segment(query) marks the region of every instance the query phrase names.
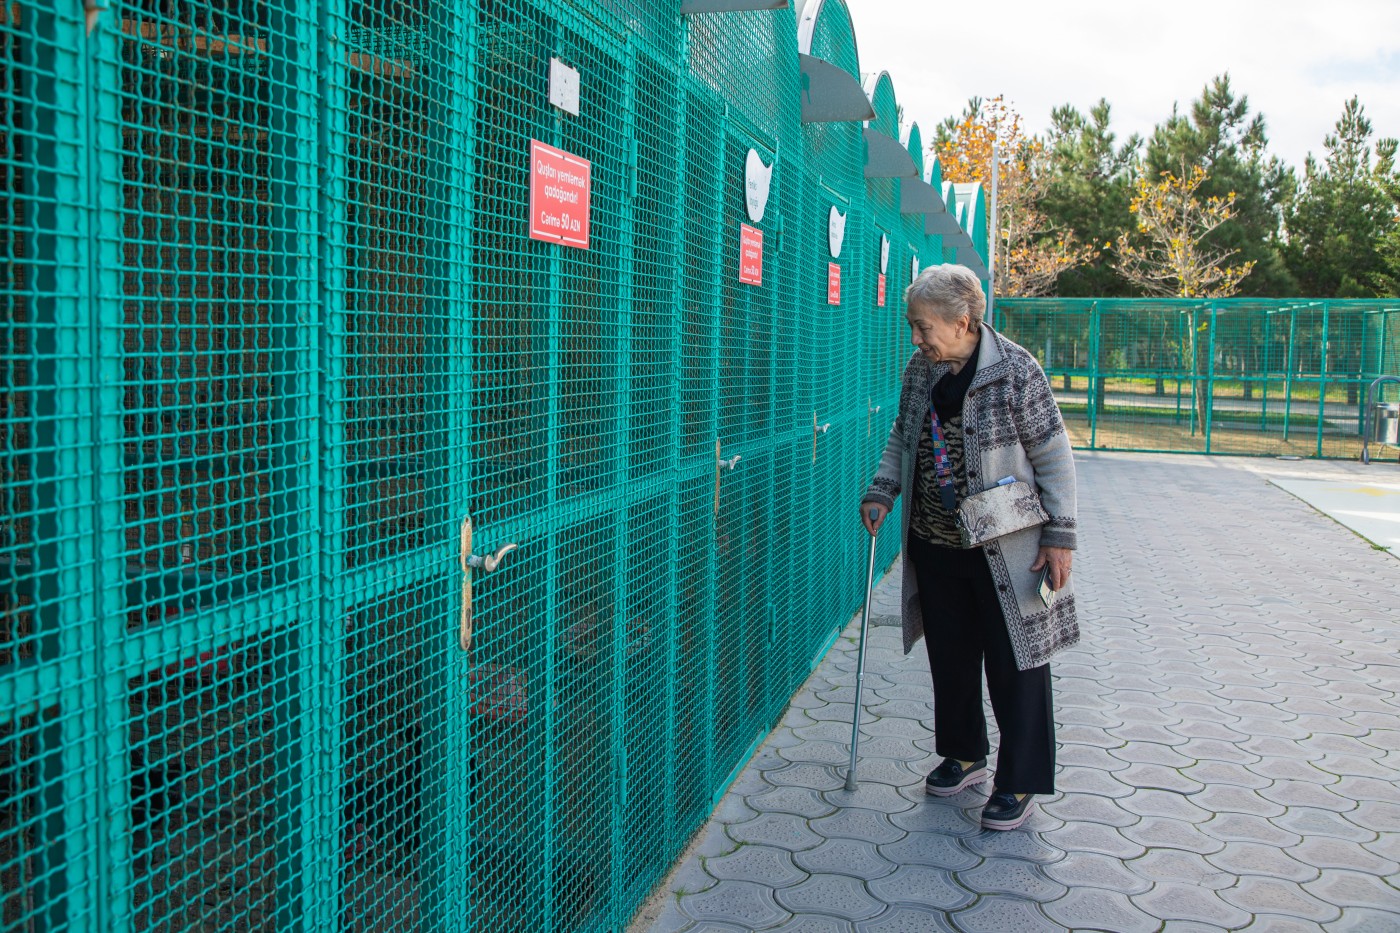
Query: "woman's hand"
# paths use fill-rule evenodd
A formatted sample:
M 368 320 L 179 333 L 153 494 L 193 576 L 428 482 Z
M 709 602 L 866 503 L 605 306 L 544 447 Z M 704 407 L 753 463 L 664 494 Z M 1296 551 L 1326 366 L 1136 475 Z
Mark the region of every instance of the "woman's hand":
M 861 503 L 861 519 L 867 531 L 873 536 L 877 534 L 889 511 L 886 507 L 875 502 L 867 502 Z M 875 515 L 874 521 L 870 518 L 871 514 Z
M 1073 551 L 1067 548 L 1041 546 L 1035 563 L 1029 568 L 1033 572 L 1038 572 L 1048 563 L 1050 567 L 1049 582 L 1052 590 L 1058 591 L 1063 588 L 1068 581 L 1072 564 Z

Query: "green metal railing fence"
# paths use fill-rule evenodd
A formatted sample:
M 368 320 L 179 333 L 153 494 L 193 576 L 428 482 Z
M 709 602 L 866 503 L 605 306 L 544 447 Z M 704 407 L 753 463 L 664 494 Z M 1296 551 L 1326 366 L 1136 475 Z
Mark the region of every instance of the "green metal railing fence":
M 668 867 L 860 601 L 864 549 L 854 507 L 894 416 L 906 345 L 900 297 L 913 259 L 940 260 L 921 218 L 900 217 L 891 180 L 867 203 L 860 125 L 803 126 L 794 10 L 682 16 L 662 3 L 531 0 L 115 0 L 86 4 L 0 0 L 0 169 L 6 176 L 0 434 L 0 915 L 6 930 L 619 930 Z M 528 235 L 536 142 L 591 164 L 588 249 Z M 823 0 L 811 48 L 858 80 L 854 38 L 841 0 Z M 746 211 L 743 166 L 751 149 L 774 174 L 761 222 Z M 762 282 L 739 283 L 740 223 L 764 235 Z M 578 71 L 578 113 L 550 104 L 552 59 Z M 494 573 L 475 570 L 464 593 L 463 518 L 478 556 L 515 543 Z M 884 307 L 875 302 L 881 234 L 893 241 Z M 832 205 L 851 218 L 839 259 L 827 244 Z M 887 131 L 899 129 L 889 82 L 877 100 Z M 841 263 L 840 301 L 828 301 L 828 264 Z
M 1368 385 L 1381 374 L 1400 374 L 1400 300 L 1091 300 L 1006 298 L 995 304 L 999 328 L 1034 353 L 1050 376 L 1076 448 L 1093 449 L 1344 458 L 1360 457 Z

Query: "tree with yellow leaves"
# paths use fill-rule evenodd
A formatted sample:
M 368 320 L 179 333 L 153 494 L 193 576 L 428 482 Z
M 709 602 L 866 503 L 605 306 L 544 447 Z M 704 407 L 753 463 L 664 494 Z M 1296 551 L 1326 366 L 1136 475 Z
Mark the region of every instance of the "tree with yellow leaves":
M 1180 175 L 1164 170 L 1156 183 L 1145 177 L 1138 177 L 1130 209 L 1136 220 L 1136 237 L 1121 236 L 1117 245 L 1116 271 L 1148 294 L 1184 298 L 1219 298 L 1233 296 L 1254 266 L 1253 260 L 1231 266 L 1230 261 L 1239 251 L 1210 246 L 1205 242 L 1211 233 L 1234 217 L 1236 193 L 1199 198 L 1198 191 L 1209 175 L 1202 166 L 1183 168 Z M 1210 321 L 1202 321 L 1188 328 L 1188 345 L 1183 348 L 1194 372 L 1203 377 L 1208 373 L 1210 361 L 1203 334 Z M 1203 379 L 1192 379 L 1192 390 L 1201 424 L 1206 422 L 1209 393 L 1201 391 Z
M 1177 174 L 1165 170 L 1156 182 L 1146 177 L 1138 177 L 1130 209 L 1136 221 L 1136 237 L 1126 234 L 1117 241 L 1115 267 L 1121 275 L 1148 294 L 1184 298 L 1217 298 L 1235 295 L 1255 263 L 1228 264 L 1239 251 L 1209 246 L 1206 241 L 1212 232 L 1235 217 L 1235 191 L 1223 197 L 1199 198 L 1196 194 L 1209 175 L 1200 165 Z
M 961 118 L 949 118 L 939 126 L 931 149 L 941 162 L 944 182 L 981 182 L 990 194 L 994 143 L 1001 161 L 998 178 L 998 221 L 995 281 L 998 296 L 1031 297 L 1053 294 L 1060 273 L 1094 259 L 1096 251 L 1078 242 L 1072 232 L 1055 230 L 1037 206 L 1047 189 L 1047 151 L 1041 139 L 1023 134 L 1021 117 L 1000 95 L 988 101 L 972 97 Z

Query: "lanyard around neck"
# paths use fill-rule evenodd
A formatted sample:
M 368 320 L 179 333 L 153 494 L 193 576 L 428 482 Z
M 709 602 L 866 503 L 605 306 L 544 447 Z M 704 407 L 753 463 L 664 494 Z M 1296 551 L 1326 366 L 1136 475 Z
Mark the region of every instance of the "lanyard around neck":
M 947 512 L 954 513 L 957 506 L 953 470 L 942 427 L 933 404 L 930 402 L 929 410 L 932 440 L 934 451 L 934 466 L 942 505 Z

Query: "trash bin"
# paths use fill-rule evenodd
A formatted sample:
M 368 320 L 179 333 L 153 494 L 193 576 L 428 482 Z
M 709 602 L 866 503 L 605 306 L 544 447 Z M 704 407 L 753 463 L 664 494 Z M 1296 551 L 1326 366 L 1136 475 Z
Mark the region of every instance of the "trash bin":
M 1392 403 L 1374 403 L 1371 408 L 1370 429 L 1369 439 L 1371 443 L 1393 446 L 1400 446 L 1400 402 Z

